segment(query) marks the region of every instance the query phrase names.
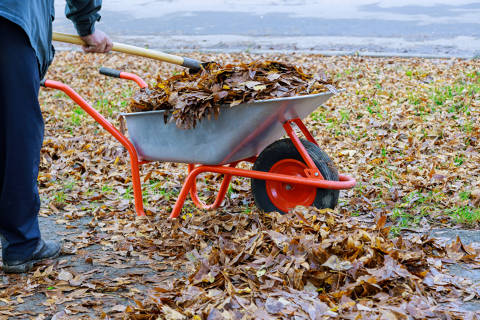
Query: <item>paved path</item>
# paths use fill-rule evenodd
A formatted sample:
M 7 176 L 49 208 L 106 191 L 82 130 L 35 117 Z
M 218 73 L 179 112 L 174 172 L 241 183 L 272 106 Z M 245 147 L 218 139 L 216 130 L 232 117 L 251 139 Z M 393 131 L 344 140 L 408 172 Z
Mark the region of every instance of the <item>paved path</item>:
M 466 245 L 473 244 L 477 246 L 480 245 L 480 230 L 470 230 L 454 229 L 448 228 L 450 229 L 435 229 L 430 232 L 431 236 L 438 238 L 449 239 L 446 241 L 456 241 L 457 236 L 461 239 L 462 243 Z M 480 283 L 480 269 L 472 269 L 469 265 L 462 263 L 454 264 L 448 266 L 449 273 L 457 276 L 467 279 L 471 280 L 473 285 L 478 286 Z M 476 311 L 480 310 L 480 301 L 476 300 L 474 300 L 467 302 L 463 302 L 463 309 L 471 311 Z
M 158 284 L 165 280 L 186 276 L 182 272 L 162 266 L 161 262 L 153 264 L 147 263 L 138 257 L 131 256 L 126 257 L 100 242 L 108 236 L 98 225 L 92 225 L 92 216 L 85 217 L 67 222 L 55 223 L 59 220 L 64 221 L 61 214 L 39 217 L 40 225 L 43 237 L 48 240 L 63 239 L 63 250 L 61 256 L 57 259 L 50 261 L 53 272 L 47 276 L 36 276 L 31 273 L 20 275 L 7 275 L 0 271 L 0 292 L 9 289 L 13 292 L 8 296 L 3 295 L 0 301 L 0 319 L 21 319 L 59 319 L 99 319 L 104 311 L 109 319 L 123 317 L 114 306 L 134 304 L 134 298 L 140 301 L 146 298 L 153 282 Z M 57 273 L 65 270 L 81 280 L 74 284 L 66 282 L 62 284 Z M 15 288 L 18 283 L 31 283 L 29 287 Z M 44 265 L 38 268 L 43 272 L 48 268 Z M 49 289 L 46 282 L 50 281 Z
M 331 1 L 313 0 L 248 0 L 244 1 L 226 0 L 113 0 L 104 2 L 100 27 L 111 35 L 115 40 L 165 50 L 241 51 L 246 50 L 257 52 L 272 50 L 287 51 L 320 52 L 334 54 L 348 54 L 357 52 L 361 54 L 385 55 L 448 56 L 472 57 L 480 54 L 480 1 L 458 0 L 454 1 L 438 0 L 415 1 L 411 0 L 337 0 L 334 5 Z M 73 32 L 72 24 L 62 15 L 65 0 L 58 0 L 56 4 L 57 16 L 54 26 L 54 30 Z

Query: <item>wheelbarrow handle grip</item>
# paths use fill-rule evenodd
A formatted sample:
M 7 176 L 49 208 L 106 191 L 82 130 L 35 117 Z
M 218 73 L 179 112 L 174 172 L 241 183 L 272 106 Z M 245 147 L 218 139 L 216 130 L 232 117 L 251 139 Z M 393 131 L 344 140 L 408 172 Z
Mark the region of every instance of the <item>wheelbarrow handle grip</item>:
M 101 67 L 99 71 L 100 74 L 107 76 L 113 77 L 120 78 L 121 71 L 114 69 L 103 67 Z

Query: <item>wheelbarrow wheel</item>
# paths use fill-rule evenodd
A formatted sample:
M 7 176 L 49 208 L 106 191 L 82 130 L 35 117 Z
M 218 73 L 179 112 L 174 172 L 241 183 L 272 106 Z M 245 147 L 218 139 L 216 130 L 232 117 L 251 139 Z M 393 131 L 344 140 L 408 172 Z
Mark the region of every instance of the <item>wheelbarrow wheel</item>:
M 338 202 L 339 190 L 322 189 L 304 185 L 294 184 L 256 179 L 251 179 L 251 188 L 257 207 L 266 212 L 278 211 L 283 214 L 287 213 L 289 209 L 293 208 L 298 205 L 307 206 L 314 206 L 321 209 L 328 208 L 334 208 Z M 307 177 L 304 171 L 307 166 L 293 143 L 290 139 L 283 139 L 275 142 L 270 145 L 261 152 L 254 164 L 253 170 Z M 326 153 L 313 143 L 302 139 L 301 141 L 312 159 L 324 178 L 328 180 L 338 181 L 338 173 L 333 163 Z

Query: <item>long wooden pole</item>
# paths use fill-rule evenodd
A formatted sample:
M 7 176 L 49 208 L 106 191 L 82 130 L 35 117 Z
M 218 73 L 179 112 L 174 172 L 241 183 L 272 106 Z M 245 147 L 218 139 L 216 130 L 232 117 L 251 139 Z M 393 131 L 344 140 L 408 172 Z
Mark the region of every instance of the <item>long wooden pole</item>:
M 199 61 L 192 59 L 165 53 L 156 50 L 146 49 L 130 45 L 119 43 L 114 42 L 112 50 L 114 51 L 150 58 L 187 67 L 191 69 L 200 69 L 201 63 Z M 84 41 L 80 37 L 75 35 L 53 32 L 52 36 L 52 40 L 67 43 L 81 45 L 85 45 Z

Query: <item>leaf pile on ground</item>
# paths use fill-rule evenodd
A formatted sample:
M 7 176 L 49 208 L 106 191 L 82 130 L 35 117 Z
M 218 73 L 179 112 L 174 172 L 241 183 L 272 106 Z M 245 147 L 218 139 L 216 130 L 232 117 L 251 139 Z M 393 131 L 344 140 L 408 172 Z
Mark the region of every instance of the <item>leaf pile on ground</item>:
M 127 309 L 131 319 L 154 319 L 158 317 L 170 319 L 296 319 L 358 318 L 359 314 L 366 318 L 399 319 L 436 319 L 446 315 L 451 319 L 462 319 L 466 316 L 453 302 L 480 295 L 480 286 L 472 286 L 472 282 L 444 274 L 444 264 L 458 262 L 479 263 L 480 249 L 463 245 L 459 240 L 445 247 L 427 236 L 418 235 L 407 238 L 390 239 L 385 215 L 375 224 L 365 224 L 351 217 L 346 217 L 332 211 L 298 207 L 288 215 L 256 213 L 231 215 L 212 212 L 187 218 L 183 222 L 163 220 L 158 221 L 145 246 L 155 245 L 157 250 L 185 261 L 186 276 L 150 289 L 150 299 Z
M 257 100 L 263 100 L 301 95 L 312 94 L 327 91 L 327 87 L 334 91 L 333 81 L 327 79 L 324 72 L 318 75 L 308 75 L 303 72 L 302 68 L 284 63 L 271 61 L 257 61 L 247 64 L 243 63 L 236 65 L 231 64 L 223 65 L 216 63 L 209 63 L 203 67 L 201 71 L 197 73 L 182 72 L 163 81 L 161 77 L 157 77 L 157 84 L 151 89 L 147 88 L 141 89 L 132 97 L 130 112 L 161 110 L 165 110 L 165 122 L 172 114 L 177 126 L 186 129 L 195 127 L 196 123 L 205 117 L 218 116 L 221 107 L 226 105 L 231 107 L 243 103 L 247 103 Z

